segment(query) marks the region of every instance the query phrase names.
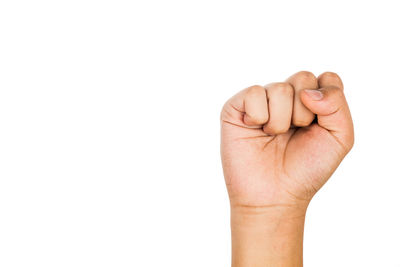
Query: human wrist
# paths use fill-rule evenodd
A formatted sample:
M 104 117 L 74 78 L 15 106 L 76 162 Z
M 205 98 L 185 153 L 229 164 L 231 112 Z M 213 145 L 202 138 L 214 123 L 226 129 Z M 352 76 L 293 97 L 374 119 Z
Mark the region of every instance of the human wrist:
M 262 263 L 266 263 L 270 266 L 302 266 L 302 248 L 304 225 L 306 211 L 306 207 L 288 206 L 265 206 L 261 207 L 237 206 L 231 207 L 232 252 L 232 266 L 236 267 L 255 266 L 266 266 L 257 264 Z
M 267 229 L 270 228 L 277 234 L 282 233 L 295 228 L 299 226 L 303 226 L 306 214 L 307 206 L 303 205 L 277 205 L 255 206 L 231 205 L 231 226 L 233 231 L 236 227 L 244 230 L 247 228 L 251 230 L 259 228 Z

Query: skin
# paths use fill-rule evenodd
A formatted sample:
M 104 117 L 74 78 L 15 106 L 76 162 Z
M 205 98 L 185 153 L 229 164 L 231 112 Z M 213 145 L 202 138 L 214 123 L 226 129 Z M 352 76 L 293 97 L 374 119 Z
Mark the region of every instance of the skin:
M 304 222 L 307 207 L 313 196 L 326 182 L 352 147 L 354 142 L 353 125 L 350 112 L 343 91 L 343 83 L 337 74 L 330 72 L 323 73 L 317 78 L 311 72 L 301 71 L 291 76 L 284 82 L 271 83 L 265 86 L 254 85 L 241 91 L 226 102 L 221 113 L 221 153 L 223 169 L 231 206 L 232 254 L 232 266 L 236 267 L 249 266 L 253 267 L 262 266 L 302 266 L 302 250 Z

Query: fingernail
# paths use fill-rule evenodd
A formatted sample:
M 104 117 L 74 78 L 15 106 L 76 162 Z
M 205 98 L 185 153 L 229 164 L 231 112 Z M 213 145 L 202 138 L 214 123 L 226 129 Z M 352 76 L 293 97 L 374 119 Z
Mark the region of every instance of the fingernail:
M 321 100 L 323 97 L 323 93 L 321 91 L 317 90 L 312 90 L 306 89 L 305 91 L 308 96 L 313 100 Z

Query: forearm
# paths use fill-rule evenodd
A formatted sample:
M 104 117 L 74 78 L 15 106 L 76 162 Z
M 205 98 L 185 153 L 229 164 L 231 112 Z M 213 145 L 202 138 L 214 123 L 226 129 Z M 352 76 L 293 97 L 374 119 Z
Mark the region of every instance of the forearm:
M 259 207 L 255 208 L 245 207 L 233 207 L 231 211 L 232 247 L 232 267 L 247 267 L 268 266 L 277 267 L 281 266 L 288 267 L 297 267 L 302 266 L 302 249 L 305 213 L 306 208 L 290 207 L 272 207 Z

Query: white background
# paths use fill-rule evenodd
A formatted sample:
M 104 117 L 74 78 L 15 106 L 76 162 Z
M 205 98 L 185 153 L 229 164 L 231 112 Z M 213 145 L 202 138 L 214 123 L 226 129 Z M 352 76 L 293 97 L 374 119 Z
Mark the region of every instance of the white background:
M 309 70 L 317 75 L 328 70 L 339 73 L 343 78 L 356 129 L 356 145 L 331 179 L 315 198 L 309 208 L 305 232 L 305 267 L 352 266 L 400 266 L 400 226 L 399 123 L 400 71 L 399 9 L 394 1 L 62 1 L 10 1 L 0 1 L 0 266 L 230 266 L 229 206 L 219 159 L 219 112 L 226 99 L 246 86 L 279 81 L 300 70 Z

